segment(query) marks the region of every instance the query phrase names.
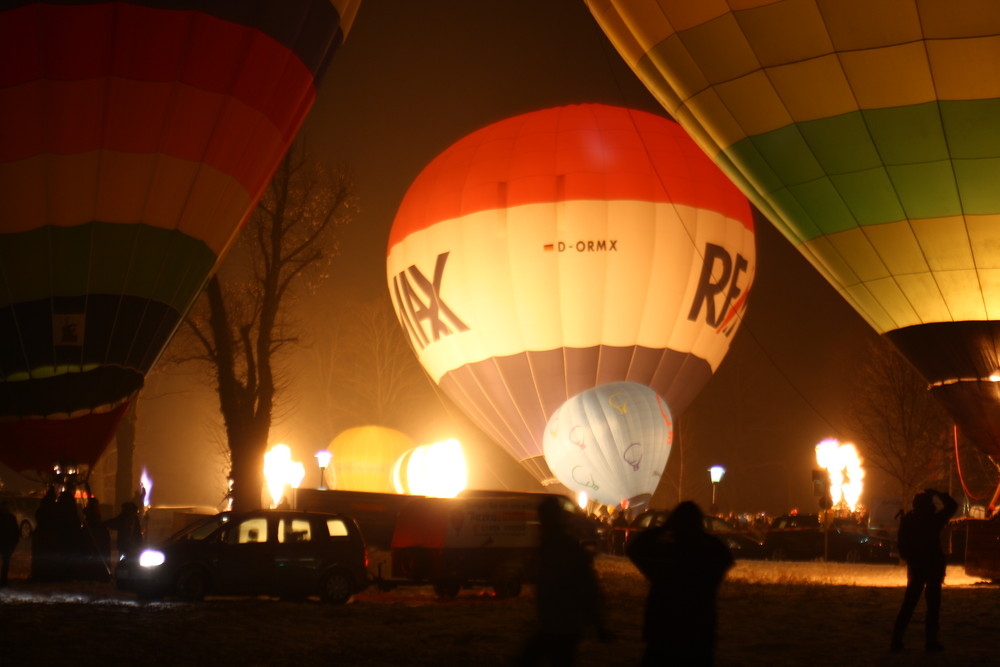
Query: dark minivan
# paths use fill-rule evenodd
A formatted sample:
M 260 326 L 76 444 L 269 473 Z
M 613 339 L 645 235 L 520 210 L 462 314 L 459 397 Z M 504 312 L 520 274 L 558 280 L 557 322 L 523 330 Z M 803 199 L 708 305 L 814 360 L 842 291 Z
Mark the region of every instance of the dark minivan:
M 115 577 L 119 589 L 133 592 L 146 599 L 157 599 L 171 596 L 190 601 L 202 600 L 206 595 L 268 595 L 294 599 L 315 596 L 335 604 L 342 604 L 369 585 L 366 545 L 355 521 L 345 515 L 283 510 L 259 510 L 245 513 L 225 512 L 190 525 L 158 545 L 122 559 L 117 566 Z

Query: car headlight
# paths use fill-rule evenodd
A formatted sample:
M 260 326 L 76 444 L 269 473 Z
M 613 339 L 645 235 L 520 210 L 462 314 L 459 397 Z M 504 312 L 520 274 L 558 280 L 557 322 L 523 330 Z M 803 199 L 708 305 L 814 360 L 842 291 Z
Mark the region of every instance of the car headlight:
M 165 561 L 165 555 L 160 551 L 151 549 L 147 549 L 140 554 L 138 562 L 141 567 L 145 567 L 147 568 L 161 566 Z

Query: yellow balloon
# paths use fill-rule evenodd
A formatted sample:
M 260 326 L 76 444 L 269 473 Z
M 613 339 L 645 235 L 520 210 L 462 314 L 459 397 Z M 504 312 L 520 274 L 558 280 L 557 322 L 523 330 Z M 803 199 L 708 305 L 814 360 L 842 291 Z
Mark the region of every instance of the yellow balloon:
M 391 476 L 394 462 L 406 452 L 414 448 L 416 444 L 409 436 L 395 429 L 373 425 L 348 428 L 332 440 L 328 448 L 332 454 L 331 467 L 333 474 L 328 481 L 331 488 L 346 490 L 377 492 L 394 492 Z

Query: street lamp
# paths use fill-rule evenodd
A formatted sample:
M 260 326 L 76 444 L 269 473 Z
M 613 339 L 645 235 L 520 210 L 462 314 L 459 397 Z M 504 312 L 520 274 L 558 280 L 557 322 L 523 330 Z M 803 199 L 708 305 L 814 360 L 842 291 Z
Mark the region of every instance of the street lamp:
M 319 490 L 328 490 L 326 482 L 325 472 L 330 463 L 332 457 L 332 453 L 329 450 L 323 449 L 316 452 L 315 457 L 317 460 L 320 471 L 320 477 Z
M 717 487 L 725 473 L 725 468 L 719 465 L 714 465 L 709 469 L 712 486 L 712 502 L 713 514 L 715 510 Z

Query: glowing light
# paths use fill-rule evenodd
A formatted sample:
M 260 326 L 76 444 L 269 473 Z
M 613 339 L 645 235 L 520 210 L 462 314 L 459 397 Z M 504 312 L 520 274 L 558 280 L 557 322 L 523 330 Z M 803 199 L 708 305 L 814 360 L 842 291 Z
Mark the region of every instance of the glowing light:
M 829 481 L 829 488 L 834 508 L 845 506 L 852 511 L 856 510 L 863 488 L 863 480 L 865 473 L 860 457 L 855 446 L 850 443 L 842 443 L 834 439 L 828 439 L 823 441 L 816 446 L 816 459 L 819 466 L 827 470 Z
M 140 482 L 143 492 L 142 504 L 144 508 L 150 506 L 151 491 L 153 487 L 153 482 L 145 467 L 141 470 Z
M 1000 370 L 997 370 L 992 373 L 989 377 L 989 381 L 994 382 L 1000 382 Z
M 324 468 L 328 467 L 332 458 L 332 453 L 328 450 L 324 449 L 316 452 L 315 457 L 317 460 L 319 467 Z
M 716 484 L 720 482 L 726 471 L 723 466 L 716 465 L 709 468 L 711 482 Z
M 291 450 L 287 445 L 277 444 L 264 454 L 264 473 L 269 493 L 272 499 L 271 507 L 275 507 L 280 503 L 285 491 L 286 487 L 298 488 L 305 475 L 304 465 L 300 462 L 291 461 Z
M 580 508 L 585 510 L 589 501 L 587 493 L 583 491 L 580 491 L 577 496 L 577 503 Z
M 165 561 L 165 556 L 163 552 L 157 550 L 147 549 L 140 554 L 139 561 L 139 566 L 147 568 L 162 565 Z
M 397 492 L 436 497 L 456 497 L 467 485 L 467 465 L 461 445 L 457 440 L 450 439 L 445 441 L 417 447 L 403 455 L 394 466 L 393 481 Z
M 314 456 L 317 460 L 318 466 L 320 470 L 320 475 L 319 490 L 327 490 L 328 488 L 326 480 L 326 471 L 332 459 L 332 454 L 328 449 L 323 449 L 316 452 Z

